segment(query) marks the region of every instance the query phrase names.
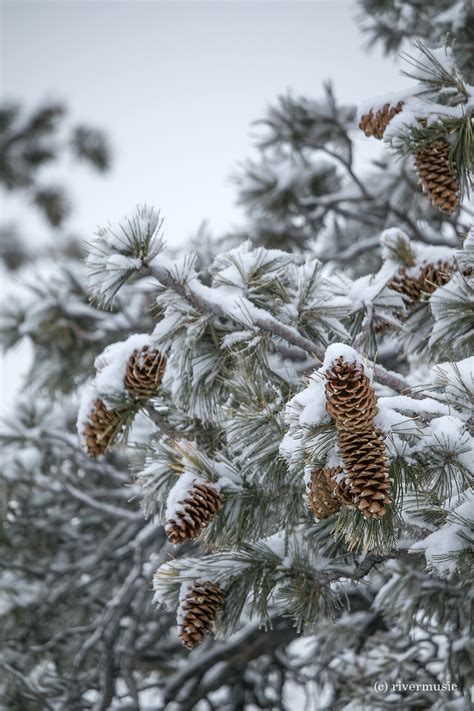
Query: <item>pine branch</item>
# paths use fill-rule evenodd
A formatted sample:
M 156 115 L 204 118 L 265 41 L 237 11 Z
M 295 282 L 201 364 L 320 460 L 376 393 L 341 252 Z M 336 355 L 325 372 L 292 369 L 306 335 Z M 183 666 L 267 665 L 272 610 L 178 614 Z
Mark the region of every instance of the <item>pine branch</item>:
M 219 303 L 208 298 L 203 293 L 211 293 L 211 289 L 206 287 L 196 280 L 189 281 L 180 280 L 172 274 L 169 269 L 161 265 L 155 260 L 149 271 L 162 285 L 173 290 L 184 298 L 202 313 L 212 315 L 219 318 L 236 320 L 236 313 L 230 312 Z M 252 324 L 265 332 L 275 335 L 307 352 L 311 356 L 315 357 L 321 361 L 324 359 L 324 351 L 314 342 L 300 334 L 297 329 L 286 325 L 282 323 L 269 314 L 264 314 L 263 309 L 257 309 L 242 297 L 236 305 L 241 304 L 240 311 L 245 312 L 247 305 L 251 311 Z M 411 393 L 411 385 L 397 374 L 369 361 L 368 366 L 373 369 L 375 378 L 381 383 L 401 393 Z M 193 285 L 192 281 L 198 283 L 198 289 Z
M 98 511 L 101 511 L 113 516 L 131 521 L 143 521 L 143 515 L 141 511 L 133 511 L 104 502 L 99 501 L 73 486 L 61 478 L 60 481 L 69 494 L 78 500 L 84 503 L 88 506 Z
M 4 669 L 7 673 L 11 675 L 21 682 L 22 685 L 25 689 L 25 696 L 33 701 L 39 702 L 45 708 L 54 711 L 53 707 L 47 700 L 45 696 L 34 688 L 33 685 L 29 679 L 17 670 L 7 663 L 0 661 L 0 667 Z
M 349 579 L 355 581 L 361 580 L 367 576 L 372 570 L 376 566 L 388 560 L 393 560 L 415 555 L 421 558 L 421 554 L 414 553 L 407 549 L 399 549 L 395 548 L 384 554 L 368 553 L 360 564 L 356 566 L 353 570 L 343 570 L 333 569 L 328 573 L 319 579 L 322 584 L 327 584 L 344 579 Z

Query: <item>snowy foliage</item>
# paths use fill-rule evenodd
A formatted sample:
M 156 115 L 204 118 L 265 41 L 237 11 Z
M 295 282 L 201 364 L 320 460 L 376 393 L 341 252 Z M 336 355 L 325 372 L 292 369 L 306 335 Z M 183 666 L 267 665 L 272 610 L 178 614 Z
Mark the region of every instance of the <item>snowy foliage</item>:
M 353 160 L 354 109 L 338 105 L 329 86 L 321 102 L 287 98 L 268 111 L 260 146 L 262 161 L 244 168 L 240 189 L 252 224 L 239 235 L 226 235 L 207 263 L 202 253 L 166 254 L 158 212 L 142 207 L 116 225 L 101 229 L 89 246 L 89 286 L 97 305 L 88 304 L 82 270 L 57 268 L 53 278 L 22 288 L 6 313 L 4 333 L 8 348 L 28 336 L 36 358 L 31 377 L 37 393 L 20 399 L 1 435 L 6 454 L 1 484 L 5 502 L 5 535 L 0 541 L 2 581 L 2 694 L 12 708 L 32 702 L 31 708 L 146 708 L 144 694 L 153 689 L 153 705 L 160 708 L 294 708 L 294 698 L 336 709 L 379 708 L 374 680 L 452 683 L 454 689 L 422 690 L 411 698 L 395 687 L 383 700 L 386 708 L 450 708 L 469 703 L 473 663 L 468 621 L 472 577 L 473 385 L 473 242 L 463 209 L 449 219 L 433 212 L 405 169 L 388 157 L 359 178 Z M 327 373 L 339 357 L 365 374 L 373 410 L 368 424 L 378 434 L 391 495 L 382 517 L 365 517 L 352 500 L 317 520 L 308 505 L 307 486 L 315 469 L 340 467 L 331 483 L 353 485 L 343 465 L 336 423 L 328 410 Z M 176 623 L 181 624 L 183 598 L 196 580 L 220 585 L 225 599 L 216 623 L 216 639 L 189 656 L 175 641 Z M 197 539 L 172 548 L 166 541 L 165 522 L 180 512 L 196 481 L 213 485 L 224 501 Z M 114 441 L 100 460 L 89 458 L 79 442 L 97 398 L 129 418 L 120 442 Z M 123 384 L 131 353 L 145 346 L 156 347 L 167 358 L 163 380 L 154 394 L 137 402 Z M 447 265 L 439 282 L 431 281 L 440 262 Z
M 160 252 L 163 244 L 161 234 L 162 221 L 158 212 L 145 206 L 140 206 L 132 217 L 125 218 L 120 224 L 110 225 L 99 230 L 90 245 L 87 261 L 90 291 L 99 304 L 110 306 L 118 289 L 129 279 L 132 274 L 146 268 L 150 263 Z

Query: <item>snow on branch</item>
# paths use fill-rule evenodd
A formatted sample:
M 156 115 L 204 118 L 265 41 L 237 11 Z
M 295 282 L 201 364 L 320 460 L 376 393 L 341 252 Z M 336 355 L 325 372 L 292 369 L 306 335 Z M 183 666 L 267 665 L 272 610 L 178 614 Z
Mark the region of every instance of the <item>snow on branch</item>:
M 256 306 L 240 293 L 226 292 L 222 289 L 214 289 L 201 283 L 196 276 L 185 280 L 181 280 L 174 276 L 168 265 L 162 265 L 158 258 L 151 266 L 150 270 L 153 276 L 164 286 L 173 290 L 179 294 L 200 311 L 224 319 L 231 319 L 248 327 L 250 326 L 279 337 L 291 344 L 300 348 L 321 361 L 324 359 L 324 351 L 313 341 L 300 334 L 296 328 L 284 324 L 263 309 Z M 397 374 L 387 370 L 382 366 L 369 363 L 369 367 L 373 367 L 374 375 L 379 382 L 399 392 L 411 392 L 411 385 Z
M 427 563 L 433 571 L 444 577 L 452 576 L 458 565 L 459 557 L 464 550 L 472 555 L 472 530 L 474 515 L 474 489 L 466 490 L 448 514 L 446 523 L 437 530 L 429 535 L 423 540 L 412 545 L 411 550 L 417 552 L 422 551 L 425 555 Z
M 161 232 L 163 220 L 155 209 L 144 206 L 138 206 L 133 216 L 126 216 L 119 224 L 111 224 L 98 230 L 95 239 L 88 244 L 89 252 L 86 262 L 88 270 L 89 286 L 93 298 L 101 305 L 107 307 L 111 305 L 116 294 L 126 281 L 135 273 L 147 266 L 164 249 L 164 242 Z

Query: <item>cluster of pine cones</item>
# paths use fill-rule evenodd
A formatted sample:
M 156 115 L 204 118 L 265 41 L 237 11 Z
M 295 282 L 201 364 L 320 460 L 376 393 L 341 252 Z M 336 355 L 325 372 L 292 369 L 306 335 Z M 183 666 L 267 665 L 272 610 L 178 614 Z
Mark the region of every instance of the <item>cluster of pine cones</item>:
M 336 424 L 337 432 L 337 441 L 342 461 L 343 467 L 319 469 L 313 471 L 308 488 L 308 504 L 317 518 L 325 518 L 336 512 L 344 505 L 357 507 L 366 518 L 378 519 L 385 515 L 387 505 L 391 503 L 389 495 L 390 485 L 386 450 L 382 432 L 374 424 L 373 420 L 377 412 L 375 393 L 368 378 L 364 373 L 363 365 L 355 362 L 347 363 L 341 355 L 332 364 L 326 372 L 326 386 L 327 411 Z
M 165 531 L 169 541 L 176 545 L 196 538 L 221 509 L 224 501 L 222 494 L 211 483 L 199 480 L 195 480 L 181 500 L 174 514 L 165 524 Z M 218 585 L 210 581 L 196 581 L 188 591 L 180 606 L 180 619 L 178 635 L 186 648 L 192 649 L 200 644 L 214 629 L 215 621 L 224 601 L 224 593 Z
M 196 581 L 187 592 L 180 606 L 179 638 L 189 650 L 200 644 L 206 636 L 212 632 L 218 612 L 223 607 L 224 593 L 218 585 L 210 581 Z M 223 504 L 223 497 L 215 487 L 206 482 L 196 480 L 184 498 L 179 502 L 180 506 L 173 518 L 167 521 L 165 529 L 170 543 L 177 544 L 197 537 L 201 531 L 217 513 Z M 128 360 L 123 382 L 126 392 L 132 400 L 132 410 L 141 407 L 148 400 L 156 395 L 161 384 L 166 364 L 166 358 L 156 349 L 145 346 L 132 352 Z M 100 397 L 94 401 L 87 423 L 82 433 L 87 453 L 93 458 L 105 453 L 115 441 L 125 425 L 130 413 L 130 408 L 118 409 L 109 409 Z
M 158 350 L 144 346 L 143 348 L 134 350 L 128 360 L 124 381 L 124 385 L 129 395 L 137 404 L 141 404 L 145 401 L 156 395 L 162 380 L 166 364 L 166 359 Z M 128 419 L 130 409 L 108 409 L 101 398 L 96 398 L 88 417 L 88 422 L 82 433 L 87 453 L 92 457 L 97 457 L 105 453 L 113 443 L 123 428 Z
M 433 205 L 446 214 L 452 214 L 459 205 L 460 201 L 460 189 L 459 182 L 454 172 L 449 159 L 450 145 L 446 139 L 438 138 L 427 145 L 415 155 L 415 167 L 422 188 Z M 372 136 L 378 139 L 382 138 L 386 128 L 394 116 L 403 110 L 403 102 L 398 102 L 394 107 L 387 103 L 377 111 L 371 110 L 360 119 L 359 127 L 368 137 Z

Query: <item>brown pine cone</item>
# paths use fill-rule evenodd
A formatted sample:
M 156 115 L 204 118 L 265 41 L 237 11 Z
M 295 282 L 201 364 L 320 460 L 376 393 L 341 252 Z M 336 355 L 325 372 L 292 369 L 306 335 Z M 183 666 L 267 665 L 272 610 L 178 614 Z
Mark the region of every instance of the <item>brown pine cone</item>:
M 121 429 L 123 422 L 123 415 L 120 411 L 112 409 L 108 410 L 101 399 L 97 398 L 94 403 L 91 411 L 88 416 L 88 422 L 82 433 L 85 441 L 85 448 L 89 456 L 96 457 L 106 452 Z
M 124 384 L 131 396 L 137 399 L 148 399 L 156 395 L 158 389 L 161 383 L 166 365 L 166 358 L 158 350 L 145 346 L 140 349 L 135 349 L 129 358 L 124 379 Z
M 328 413 L 335 421 L 337 429 L 365 430 L 371 427 L 372 420 L 377 412 L 376 402 L 377 398 L 368 378 L 364 373 L 364 368 L 362 364 L 344 362 L 344 356 L 337 357 L 325 374 L 326 380 L 326 408 Z
M 174 546 L 186 540 L 196 538 L 223 506 L 223 496 L 214 486 L 205 482 L 194 482 L 186 496 L 178 502 L 181 506 L 174 516 L 166 522 L 165 529 L 168 539 Z
M 409 306 L 413 306 L 420 301 L 422 294 L 431 294 L 439 287 L 448 282 L 453 272 L 453 265 L 446 261 L 439 260 L 436 264 L 426 263 L 422 266 L 418 276 L 412 276 L 408 274 L 405 268 L 401 268 L 394 276 L 388 285 L 392 289 L 403 295 L 405 303 Z
M 405 303 L 411 306 L 415 304 L 419 301 L 421 294 L 421 287 L 419 278 L 408 275 L 405 268 L 400 268 L 391 280 L 388 285 L 392 289 L 402 295 Z
M 437 288 L 446 284 L 450 279 L 453 273 L 453 264 L 447 261 L 443 261 L 439 260 L 436 264 L 432 264 L 428 263 L 422 267 L 419 278 L 421 291 L 425 294 L 432 294 Z
M 342 478 L 338 483 L 334 478 L 343 472 L 342 466 L 333 468 L 314 469 L 311 475 L 311 480 L 307 488 L 307 498 L 308 504 L 315 517 L 319 519 L 323 519 L 328 517 L 339 510 L 342 505 L 354 505 L 347 481 Z
M 224 602 L 224 593 L 218 585 L 208 581 L 196 581 L 186 595 L 180 606 L 178 635 L 185 647 L 191 650 L 197 646 L 213 631 L 216 618 Z
M 386 450 L 381 431 L 374 427 L 364 432 L 350 431 L 339 431 L 337 439 L 341 457 L 350 481 L 350 487 L 353 501 L 367 518 L 381 518 L 385 513 L 385 507 L 392 502 L 389 496 L 390 486 Z
M 374 113 L 373 109 L 366 114 L 362 116 L 358 127 L 369 137 L 373 136 L 378 139 L 382 139 L 387 126 L 395 115 L 399 113 L 403 107 L 403 102 L 399 101 L 394 107 L 387 103 L 380 109 Z
M 335 493 L 335 483 L 332 476 L 343 471 L 341 467 L 334 468 L 314 469 L 311 474 L 311 480 L 307 487 L 307 498 L 308 504 L 314 515 L 318 519 L 324 519 L 337 512 L 341 506 L 341 501 L 336 498 Z
M 415 155 L 415 167 L 423 190 L 430 200 L 432 205 L 445 214 L 452 214 L 458 206 L 460 201 L 460 190 L 459 183 L 451 167 L 449 160 L 450 147 L 448 142 L 443 139 L 438 139 L 433 141 Z

